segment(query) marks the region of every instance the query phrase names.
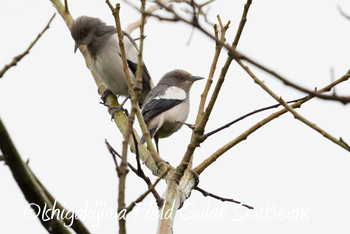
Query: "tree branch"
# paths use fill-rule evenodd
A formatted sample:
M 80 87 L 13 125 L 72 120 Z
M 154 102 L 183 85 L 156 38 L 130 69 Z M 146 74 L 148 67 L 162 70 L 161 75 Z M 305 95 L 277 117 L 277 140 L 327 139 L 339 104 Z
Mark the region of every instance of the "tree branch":
M 7 70 L 14 66 L 16 66 L 19 61 L 29 53 L 31 49 L 37 42 L 49 27 L 54 17 L 55 17 L 56 13 L 54 13 L 45 27 L 38 35 L 36 38 L 29 46 L 24 52 L 16 56 L 12 59 L 11 63 L 8 64 L 3 67 L 1 71 L 0 69 L 0 78 L 2 78 L 4 74 L 5 74 Z
M 195 124 L 198 125 L 204 114 L 204 111 L 205 105 L 210 88 L 213 82 L 213 78 L 216 68 L 218 60 L 219 57 L 222 49 L 222 45 L 218 43 L 216 43 L 214 57 L 211 66 L 208 78 L 204 89 L 201 95 L 201 98 L 199 106 L 196 120 Z M 225 35 L 230 23 L 230 20 L 224 27 L 221 21 L 221 19 L 219 15 L 217 15 L 218 21 L 219 21 L 220 31 L 220 39 L 218 30 L 217 25 L 214 25 L 215 38 L 219 40 L 224 43 L 226 39 Z
M 350 103 L 350 96 L 338 96 L 334 94 L 330 95 L 320 94 L 322 93 L 317 92 L 317 90 L 313 91 L 307 89 L 290 81 L 279 74 L 268 68 L 264 66 L 263 66 L 252 59 L 247 57 L 243 55 L 238 59 L 244 60 L 248 62 L 266 72 L 273 76 L 284 83 L 286 85 L 294 88 L 295 89 L 316 97 L 321 98 L 319 99 L 330 100 L 340 102 L 343 104 L 347 104 Z M 350 73 L 347 77 L 348 80 L 350 77 Z
M 273 91 L 266 86 L 264 82 L 263 82 L 246 66 L 238 59 L 236 59 L 236 61 L 249 75 L 254 81 L 256 83 L 262 88 L 272 97 L 282 105 L 290 112 L 292 113 L 294 117 L 307 125 L 319 133 L 326 138 L 337 144 L 343 148 L 348 151 L 350 151 L 350 148 L 348 144 L 344 142 L 341 138 L 337 139 L 318 126 L 307 119 L 298 113 L 283 100 L 282 97 L 277 96 Z M 349 72 L 344 76 L 350 77 L 350 72 Z
M 132 211 L 132 210 L 136 205 L 138 203 L 142 201 L 147 195 L 153 191 L 155 191 L 155 186 L 166 176 L 167 172 L 166 170 L 159 178 L 158 177 L 154 184 L 151 184 L 151 186 L 149 186 L 148 190 L 141 195 L 133 202 L 126 208 L 126 214 L 127 214 Z
M 269 69 L 265 66 L 259 63 L 240 52 L 235 49 L 231 46 L 227 44 L 221 42 L 213 35 L 206 30 L 199 24 L 195 25 L 190 21 L 182 17 L 174 11 L 172 7 L 167 6 L 158 0 L 155 2 L 169 12 L 173 14 L 173 17 L 171 18 L 162 17 L 157 15 L 151 14 L 149 15 L 162 20 L 177 22 L 175 21 L 181 21 L 189 25 L 194 26 L 203 33 L 210 38 L 214 40 L 228 50 L 230 55 L 236 59 L 244 60 L 270 74 L 276 78 L 282 81 L 285 85 L 290 86 L 296 89 L 306 93 L 311 94 L 321 99 L 327 100 L 331 100 L 339 102 L 346 104 L 350 102 L 350 96 L 342 96 L 328 95 L 317 93 L 319 92 L 309 90 L 298 85 L 290 81 L 279 74 Z M 244 26 L 244 21 L 241 20 L 242 25 Z
M 342 16 L 343 16 L 347 19 L 350 19 L 350 16 L 344 12 L 340 6 L 336 7 L 338 8 L 338 10 Z
M 9 135 L 4 125 L 0 118 L 0 149 L 4 156 L 6 163 L 9 167 L 15 180 L 20 188 L 26 199 L 29 203 L 31 208 L 35 211 L 39 220 L 47 231 L 51 233 L 57 233 L 68 234 L 71 232 L 64 225 L 62 221 L 58 219 L 54 214 L 51 220 L 52 213 L 45 209 L 51 208 L 52 212 L 52 205 L 53 205 L 33 176 L 30 172 L 26 164 L 22 160 Z M 47 221 L 46 217 L 50 217 Z M 45 216 L 45 210 L 47 212 Z M 45 219 L 41 218 L 45 217 Z
M 69 12 L 68 5 L 68 0 L 64 0 L 65 4 L 65 12 L 68 13 Z
M 226 62 L 221 71 L 221 73 L 207 107 L 197 127 L 193 130 L 190 144 L 189 144 L 180 164 L 176 169 L 176 171 L 173 177 L 174 181 L 179 181 L 187 167 L 189 163 L 193 153 L 202 141 L 202 137 L 204 132 L 205 127 L 209 119 L 209 117 L 216 101 L 220 91 L 226 75 L 232 61 L 234 58 L 229 52 Z M 247 0 L 242 14 L 241 21 L 240 25 L 238 29 L 234 40 L 231 47 L 232 50 L 235 51 L 240 37 L 244 27 L 250 4 L 251 4 L 251 0 Z
M 243 206 L 244 207 L 248 208 L 249 209 L 254 209 L 254 207 L 244 204 L 239 201 L 229 198 L 224 198 L 220 196 L 213 194 L 202 189 L 197 186 L 197 187 L 193 188 L 196 190 L 200 192 L 204 197 L 208 197 L 208 196 L 221 201 L 224 202 L 229 201 L 227 202 L 232 202 Z
M 60 213 L 59 217 L 62 218 L 63 216 L 63 220 L 66 225 L 67 226 L 72 228 L 76 233 L 83 234 L 88 234 L 90 233 L 83 223 L 82 222 L 77 216 L 74 212 L 67 210 L 60 202 L 56 200 L 53 196 L 46 188 L 36 176 L 31 169 L 28 164 L 27 162 L 26 164 L 27 168 L 35 179 L 38 184 L 41 188 L 52 204 L 56 204 L 55 208 L 59 210 L 61 212 Z
M 274 105 L 273 105 L 258 109 L 241 116 L 238 118 L 218 128 L 207 133 L 203 135 L 204 140 L 205 139 L 214 134 L 224 129 L 229 127 L 234 124 L 250 116 L 266 110 L 272 109 L 281 106 L 281 104 L 276 104 Z M 307 97 L 305 97 L 294 100 L 286 102 L 289 103 L 293 103 L 297 102 L 306 98 Z
M 211 155 L 201 163 L 194 169 L 195 173 L 199 175 L 209 166 L 213 163 L 226 152 L 233 147 L 243 141 L 247 139 L 249 135 L 250 135 L 257 130 L 271 121 L 288 112 L 286 108 L 274 113 L 255 124 L 247 130 L 231 141 L 227 143 Z M 323 93 L 331 89 L 338 84 L 347 80 L 347 75 L 342 76 L 342 77 L 321 89 L 317 92 Z M 312 95 L 308 95 L 307 97 L 295 103 L 290 106 L 292 108 L 299 108 L 301 105 L 315 97 Z
M 138 176 L 145 181 L 149 189 L 151 187 L 152 183 L 150 179 L 145 174 L 141 167 L 136 169 L 134 166 L 129 163 L 128 162 L 128 167 Z M 121 160 L 122 156 L 108 143 L 107 139 L 105 142 L 109 151 L 111 154 L 114 160 L 116 165 L 117 165 L 116 158 L 117 155 Z M 155 189 L 154 189 L 151 191 L 156 200 L 157 206 L 160 207 L 161 207 L 164 201 Z

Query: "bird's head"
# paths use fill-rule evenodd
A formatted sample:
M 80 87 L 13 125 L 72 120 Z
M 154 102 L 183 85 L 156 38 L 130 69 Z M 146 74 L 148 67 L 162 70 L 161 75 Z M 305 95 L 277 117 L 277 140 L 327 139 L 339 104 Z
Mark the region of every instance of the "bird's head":
M 182 70 L 177 69 L 169 72 L 165 74 L 159 83 L 167 84 L 167 85 L 179 87 L 187 92 L 189 91 L 193 83 L 198 80 L 205 79 L 202 77 L 198 76 L 194 76 L 187 72 Z
M 75 53 L 76 51 L 80 45 L 87 45 L 91 43 L 95 38 L 98 32 L 99 28 L 102 28 L 106 26 L 100 19 L 86 16 L 79 16 L 73 23 L 70 29 L 71 33 L 72 36 L 75 42 L 75 46 L 74 51 Z

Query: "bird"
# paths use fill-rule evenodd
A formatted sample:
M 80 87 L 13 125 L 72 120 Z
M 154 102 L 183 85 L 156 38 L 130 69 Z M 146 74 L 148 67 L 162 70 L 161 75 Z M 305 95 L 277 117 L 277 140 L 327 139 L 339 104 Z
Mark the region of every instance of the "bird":
M 176 69 L 165 74 L 154 88 L 147 95 L 141 112 L 151 137 L 155 139 L 157 150 L 159 153 L 159 148 L 158 144 L 159 138 L 164 138 L 168 137 L 177 131 L 182 127 L 188 116 L 190 108 L 190 100 L 189 93 L 193 83 L 198 80 L 204 79 L 203 77 L 197 76 L 193 76 L 184 70 Z M 143 136 L 140 141 L 140 144 L 144 144 L 145 140 Z
M 122 107 L 126 101 L 130 96 L 127 82 L 123 67 L 121 52 L 119 45 L 119 40 L 117 30 L 114 26 L 107 25 L 98 18 L 86 16 L 79 16 L 72 24 L 70 31 L 75 43 L 74 54 L 80 45 L 86 45 L 88 51 L 91 56 L 93 69 L 102 80 L 110 92 L 117 96 L 121 95 L 127 97 L 120 106 Z M 123 41 L 130 74 L 133 81 L 135 82 L 139 51 L 137 45 L 130 35 L 123 31 Z M 143 65 L 142 82 L 142 91 L 139 100 L 140 107 L 141 107 L 148 93 L 153 87 L 153 83 L 150 75 L 144 63 Z

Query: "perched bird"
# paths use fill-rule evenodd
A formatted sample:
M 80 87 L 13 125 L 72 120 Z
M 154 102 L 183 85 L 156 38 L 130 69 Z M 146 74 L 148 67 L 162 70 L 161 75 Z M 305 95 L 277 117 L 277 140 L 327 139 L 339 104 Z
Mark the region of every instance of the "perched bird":
M 186 121 L 188 116 L 190 107 L 189 92 L 193 83 L 198 80 L 203 79 L 203 77 L 193 76 L 188 72 L 181 70 L 173 70 L 173 71 L 166 73 L 159 82 L 148 94 L 145 100 L 142 112 L 144 119 L 151 137 L 155 139 L 158 152 L 159 152 L 158 143 L 159 138 L 164 138 L 169 136 L 180 129 L 185 121 Z M 142 144 L 146 141 L 142 136 L 140 143 Z
M 129 97 L 129 91 L 123 67 L 122 59 L 120 50 L 117 30 L 114 26 L 109 26 L 104 23 L 100 19 L 86 16 L 79 16 L 73 23 L 71 27 L 71 34 L 75 42 L 74 53 L 80 45 L 86 45 L 92 59 L 92 65 L 94 70 L 103 81 L 109 90 L 116 96 L 122 95 L 123 96 Z M 127 61 L 132 79 L 135 83 L 135 74 L 137 69 L 138 57 L 138 49 L 136 44 L 129 34 L 124 32 L 123 42 L 125 47 Z M 143 65 L 142 86 L 142 92 L 139 101 L 140 105 L 143 103 L 149 91 L 154 87 L 149 73 L 145 65 Z M 125 103 L 126 99 L 122 105 Z

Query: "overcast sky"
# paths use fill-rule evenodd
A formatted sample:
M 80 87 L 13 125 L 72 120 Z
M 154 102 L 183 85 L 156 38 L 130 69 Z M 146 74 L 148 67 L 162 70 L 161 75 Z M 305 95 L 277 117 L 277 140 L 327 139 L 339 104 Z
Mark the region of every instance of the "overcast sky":
M 22 61 L 17 66 L 10 69 L 0 81 L 0 115 L 24 161 L 30 159 L 29 165 L 42 182 L 55 197 L 69 209 L 85 213 L 84 222 L 92 233 L 116 233 L 118 222 L 107 214 L 117 206 L 117 180 L 114 164 L 103 142 L 106 138 L 120 153 L 122 136 L 113 123 L 105 107 L 101 105 L 95 84 L 80 53 L 73 54 L 74 43 L 66 26 L 61 17 L 57 15 L 50 28 Z M 229 151 L 200 176 L 200 187 L 217 194 L 235 199 L 255 207 L 252 212 L 243 207 L 206 198 L 194 190 L 176 218 L 174 233 L 282 233 L 349 233 L 350 199 L 350 188 L 347 183 L 350 176 L 350 154 L 288 114 L 286 114 L 256 131 L 246 140 Z M 350 3 L 346 0 L 300 0 L 288 1 L 267 0 L 253 1 L 238 49 L 253 58 L 301 85 L 310 89 L 323 87 L 331 82 L 331 67 L 336 79 L 350 70 L 350 22 L 338 13 L 337 5 L 350 15 Z M 163 74 L 175 68 L 181 68 L 195 75 L 207 77 L 214 52 L 214 42 L 198 31 L 194 32 L 190 45 L 186 45 L 192 29 L 183 23 L 176 24 L 161 22 L 151 19 L 147 24 L 145 30 L 147 37 L 145 41 L 144 60 L 155 84 Z M 0 1 L 0 23 L 2 31 L 0 47 L 0 67 L 10 62 L 13 57 L 24 51 L 46 24 L 55 11 L 50 1 L 22 1 Z M 233 63 L 230 69 L 206 130 L 212 130 L 248 112 L 276 102 L 252 81 L 243 70 Z M 8 167 L 1 162 L 0 233 L 46 233 L 37 218 L 33 217 L 27 202 L 16 184 Z M 329 101 L 313 100 L 296 110 L 334 136 L 350 143 L 350 106 Z M 196 152 L 194 162 L 198 164 L 216 150 L 274 111 L 272 110 L 249 118 L 210 138 Z M 154 200 L 151 196 L 137 206 L 127 221 L 128 233 L 154 233 L 157 225 L 157 212 Z M 210 9 L 207 17 L 214 22 L 218 13 L 224 22 L 231 19 L 231 26 L 226 38 L 231 44 L 242 13 L 244 1 L 216 0 Z M 160 149 L 163 158 L 175 166 L 179 163 L 189 141 L 191 131 L 184 126 L 179 132 L 166 139 L 160 140 Z M 114 20 L 105 1 L 81 1 L 69 1 L 69 8 L 74 18 L 82 15 L 97 16 L 110 25 L 114 25 Z M 298 98 L 305 95 L 285 86 L 266 73 L 249 66 L 274 92 L 286 100 Z M 128 204 L 146 190 L 145 183 L 130 172 L 127 178 L 126 198 Z M 193 123 L 205 81 L 195 82 L 191 92 L 191 111 L 187 122 Z M 122 2 L 121 19 L 124 28 L 139 18 L 138 13 Z M 336 88 L 338 94 L 349 95 L 350 81 Z M 222 52 L 215 76 L 216 80 L 226 58 L 226 52 Z M 162 194 L 166 186 L 162 183 L 157 190 Z M 134 164 L 134 156 L 130 154 L 129 160 Z M 138 30 L 131 35 L 138 38 Z

